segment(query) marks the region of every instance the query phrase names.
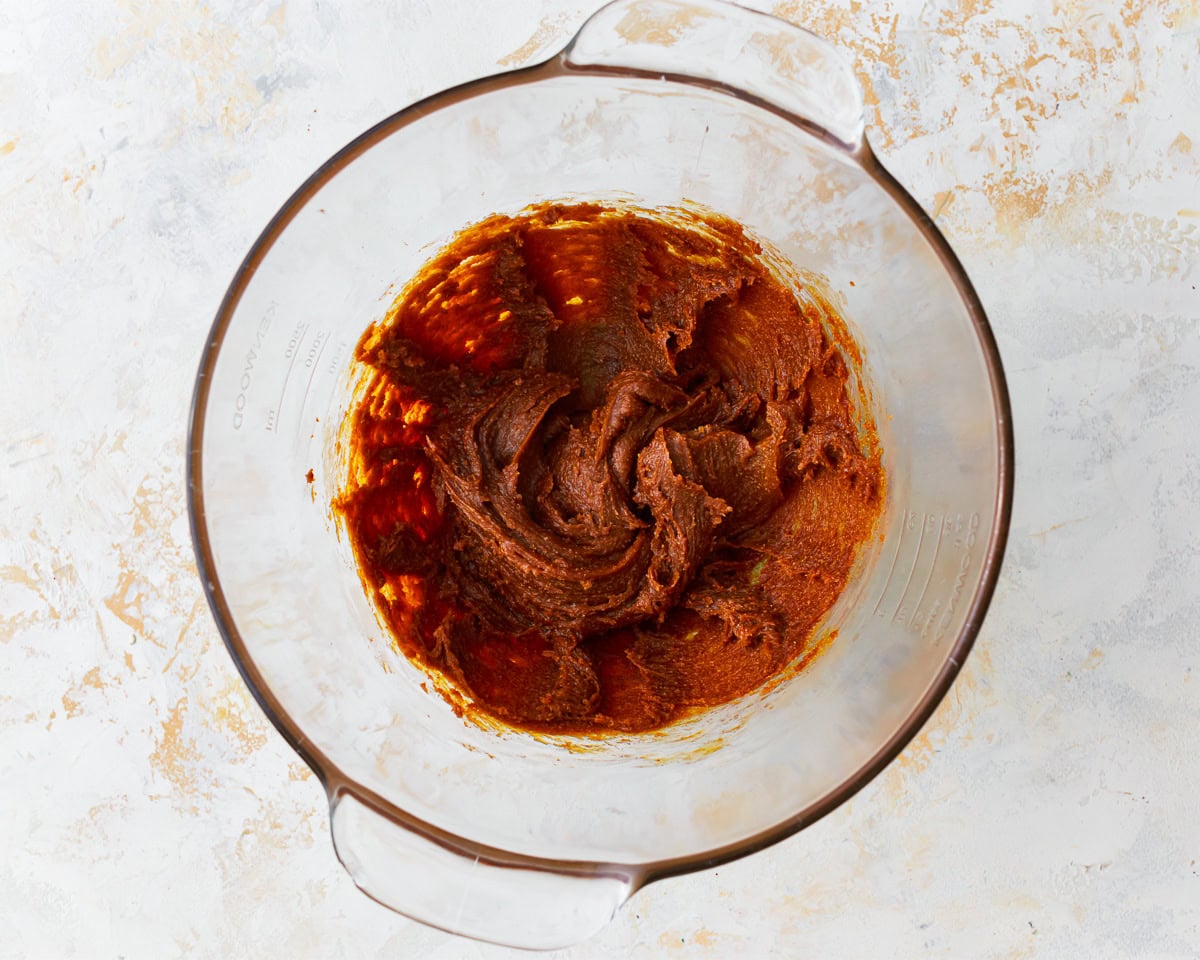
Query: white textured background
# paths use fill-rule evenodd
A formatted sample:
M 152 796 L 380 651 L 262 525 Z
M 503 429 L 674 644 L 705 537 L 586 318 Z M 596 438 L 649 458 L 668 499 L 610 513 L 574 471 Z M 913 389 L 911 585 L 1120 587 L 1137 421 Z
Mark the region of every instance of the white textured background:
M 867 94 L 871 138 L 887 165 L 937 219 L 971 272 L 995 327 L 1014 395 L 1019 478 L 1010 550 L 991 614 L 964 674 L 925 731 L 875 783 L 820 824 L 752 859 L 643 890 L 600 936 L 563 956 L 1087 958 L 1200 956 L 1200 386 L 1200 2 L 1185 0 L 790 0 L 774 10 L 829 36 L 853 58 Z M 184 429 L 192 378 L 213 312 L 242 255 L 277 207 L 310 171 L 357 132 L 416 98 L 473 76 L 536 59 L 562 44 L 593 4 L 574 0 L 293 0 L 259 3 L 134 0 L 0 1 L 0 957 L 500 957 L 507 952 L 455 939 L 401 919 L 361 896 L 333 858 L 322 789 L 258 713 L 221 646 L 194 574 L 183 495 Z

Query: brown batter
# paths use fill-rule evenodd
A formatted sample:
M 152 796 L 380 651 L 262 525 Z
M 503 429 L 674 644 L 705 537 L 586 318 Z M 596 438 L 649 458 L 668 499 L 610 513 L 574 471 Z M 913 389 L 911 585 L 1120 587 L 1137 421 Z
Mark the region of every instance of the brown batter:
M 812 630 L 845 586 L 854 557 L 880 512 L 882 475 L 872 427 L 856 422 L 847 393 L 846 356 L 858 357 L 839 319 L 817 298 L 798 299 L 760 260 L 761 248 L 730 220 L 671 211 L 669 215 L 584 205 L 537 205 L 518 217 L 495 216 L 462 232 L 426 266 L 358 345 L 356 358 L 371 370 L 351 419 L 350 478 L 336 505 L 345 518 L 363 577 L 405 655 L 449 679 L 480 709 L 516 726 L 559 732 L 647 730 L 666 724 L 689 708 L 718 704 L 749 692 L 810 650 Z

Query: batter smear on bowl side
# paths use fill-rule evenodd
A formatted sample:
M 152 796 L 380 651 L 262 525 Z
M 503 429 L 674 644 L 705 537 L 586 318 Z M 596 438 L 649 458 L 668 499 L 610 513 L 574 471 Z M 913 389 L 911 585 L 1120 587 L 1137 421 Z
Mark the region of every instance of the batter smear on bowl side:
M 400 652 L 446 679 L 475 708 L 517 727 L 565 733 L 651 730 L 693 710 L 741 697 L 814 649 L 814 628 L 845 587 L 854 559 L 881 511 L 884 483 L 875 431 L 851 402 L 855 348 L 839 318 L 820 297 L 793 290 L 767 267 L 759 245 L 730 219 L 681 211 L 543 204 L 515 216 L 494 216 L 461 232 L 426 265 L 358 344 L 356 358 L 367 370 L 349 421 L 349 478 L 337 501 L 364 581 Z

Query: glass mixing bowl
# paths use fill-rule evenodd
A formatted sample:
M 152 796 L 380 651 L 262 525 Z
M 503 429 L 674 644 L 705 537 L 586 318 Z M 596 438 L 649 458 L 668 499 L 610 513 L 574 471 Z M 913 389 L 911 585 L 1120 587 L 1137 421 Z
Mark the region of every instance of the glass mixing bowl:
M 713 0 L 619 0 L 595 13 L 562 53 L 543 64 L 466 84 L 410 106 L 359 137 L 318 170 L 277 214 L 245 259 L 220 308 L 198 374 L 189 433 L 190 508 L 197 558 L 214 615 L 243 678 L 280 732 L 316 772 L 329 794 L 333 838 L 339 858 L 365 893 L 408 916 L 456 933 L 513 945 L 548 948 L 575 942 L 600 928 L 632 893 L 650 881 L 743 856 L 792 834 L 844 802 L 896 756 L 944 696 L 973 642 L 996 582 L 1009 521 L 1012 475 L 1010 411 L 1000 361 L 980 303 L 954 254 L 926 215 L 880 166 L 864 138 L 861 93 L 847 64 L 821 39 L 785 22 Z M 615 199 L 648 207 L 695 203 L 735 218 L 802 270 L 824 274 L 863 350 L 862 376 L 878 424 L 888 484 L 880 538 L 865 548 L 851 583 L 821 628 L 838 637 L 814 663 L 789 680 L 646 736 L 540 737 L 467 723 L 421 686 L 424 675 L 391 649 L 361 585 L 348 543 L 328 506 L 343 477 L 336 439 L 353 393 L 349 366 L 357 339 L 419 266 L 457 230 L 494 212 L 513 212 L 538 199 Z

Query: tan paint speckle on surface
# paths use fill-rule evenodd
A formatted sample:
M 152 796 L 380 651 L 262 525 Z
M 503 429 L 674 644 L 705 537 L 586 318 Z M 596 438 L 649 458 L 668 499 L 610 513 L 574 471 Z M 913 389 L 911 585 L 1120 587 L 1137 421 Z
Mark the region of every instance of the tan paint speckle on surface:
M 145 620 L 141 611 L 143 594 L 138 584 L 138 574 L 130 569 L 120 572 L 117 584 L 112 594 L 104 600 L 105 606 L 120 620 L 139 634 L 145 634 Z
M 534 61 L 537 54 L 546 52 L 550 44 L 562 37 L 564 29 L 564 17 L 545 17 L 525 42 L 509 53 L 497 59 L 497 64 L 506 67 L 522 66 Z
M 707 11 L 699 7 L 694 8 L 646 5 L 642 7 L 630 7 L 615 26 L 616 32 L 624 40 L 632 44 L 642 43 L 670 47 L 680 42 L 687 34 L 688 29 L 708 17 Z
M 161 724 L 157 744 L 150 756 L 150 768 L 171 783 L 183 797 L 192 796 L 198 784 L 194 765 L 201 757 L 194 740 L 185 736 L 184 721 L 188 706 L 188 700 L 186 696 L 179 699 L 170 710 L 166 719 Z
M 211 715 L 216 726 L 230 735 L 239 752 L 250 754 L 265 745 L 268 739 L 268 723 L 252 699 L 244 684 L 237 679 L 232 679 L 210 703 Z

